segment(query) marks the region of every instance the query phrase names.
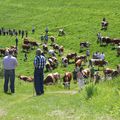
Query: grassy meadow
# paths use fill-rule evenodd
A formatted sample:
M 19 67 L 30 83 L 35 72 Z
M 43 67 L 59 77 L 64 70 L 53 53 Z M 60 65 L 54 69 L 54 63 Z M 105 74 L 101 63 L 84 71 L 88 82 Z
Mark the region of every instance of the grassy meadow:
M 100 45 L 96 43 L 97 39 L 97 33 L 101 32 L 103 36 L 109 36 L 112 38 L 120 38 L 120 21 L 120 14 L 119 10 L 120 2 L 119 0 L 48 0 L 10 0 L 0 0 L 0 27 L 3 27 L 7 29 L 18 29 L 28 30 L 28 36 L 30 40 L 36 41 L 40 43 L 40 36 L 44 35 L 46 26 L 48 27 L 49 31 L 49 36 L 53 35 L 57 38 L 56 43 L 64 46 L 64 57 L 68 53 L 75 52 L 79 55 L 85 54 L 85 50 L 81 53 L 78 51 L 80 50 L 79 43 L 83 41 L 87 41 L 91 43 L 90 49 L 91 57 L 93 52 L 99 51 L 102 52 L 104 51 L 106 60 L 108 61 L 108 65 L 105 67 L 108 67 L 116 69 L 116 65 L 120 64 L 120 57 L 115 56 L 117 55 L 116 50 L 112 50 L 113 46 L 109 45 L 104 47 L 100 47 Z M 33 83 L 29 83 L 25 82 L 19 80 L 17 76 L 20 75 L 33 76 L 34 69 L 33 65 L 33 61 L 35 56 L 35 50 L 31 50 L 28 54 L 28 58 L 27 62 L 24 62 L 24 54 L 21 49 L 21 45 L 23 44 L 23 39 L 19 35 L 18 56 L 18 66 L 16 69 L 16 93 L 13 95 L 7 95 L 3 93 L 3 85 L 2 62 L 0 65 L 0 120 L 65 120 L 120 120 L 120 77 L 113 79 L 114 80 L 101 81 L 100 84 L 94 85 L 91 83 L 87 84 L 83 90 L 78 94 L 78 85 L 72 82 L 71 86 L 71 90 L 65 90 L 61 82 L 55 85 L 49 86 L 45 86 L 45 95 L 37 97 L 34 94 Z M 15 36 L 0 36 L 0 48 L 5 48 L 15 44 Z M 61 57 L 57 56 L 59 60 L 59 67 L 51 72 L 58 72 L 62 75 L 67 71 L 72 72 L 74 68 L 74 64 L 70 64 L 67 68 L 61 67 L 60 63 Z M 101 31 L 101 21 L 104 16 L 109 23 L 108 30 L 106 31 Z M 64 28 L 66 35 L 64 36 L 58 36 L 58 31 L 60 28 Z M 31 33 L 32 26 L 35 26 L 35 34 Z M 0 57 L 0 62 L 2 61 L 3 57 Z M 101 74 L 102 76 L 102 68 L 100 68 Z M 46 76 L 49 72 L 45 73 L 45 77 Z M 42 45 L 38 47 L 42 49 Z M 50 44 L 50 40 L 48 44 Z

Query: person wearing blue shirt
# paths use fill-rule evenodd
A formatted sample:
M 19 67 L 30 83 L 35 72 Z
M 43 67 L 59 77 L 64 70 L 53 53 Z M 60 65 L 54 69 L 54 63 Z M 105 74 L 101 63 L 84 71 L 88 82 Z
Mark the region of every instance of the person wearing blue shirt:
M 39 49 L 36 50 L 36 55 L 34 59 L 34 85 L 36 93 L 36 95 L 40 95 L 44 94 L 44 88 L 43 84 L 44 78 L 44 68 L 46 63 L 46 59 L 42 54 L 41 50 Z

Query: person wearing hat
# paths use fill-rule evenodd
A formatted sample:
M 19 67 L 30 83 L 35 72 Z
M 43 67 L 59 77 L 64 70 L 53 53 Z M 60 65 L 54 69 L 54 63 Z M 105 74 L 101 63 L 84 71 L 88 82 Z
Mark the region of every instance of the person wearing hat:
M 40 95 L 44 94 L 43 82 L 44 78 L 44 69 L 46 62 L 46 58 L 42 55 L 42 51 L 39 49 L 36 50 L 36 55 L 34 59 L 34 85 L 36 93 L 36 95 Z
M 14 86 L 15 78 L 15 69 L 18 63 L 16 58 L 12 56 L 13 51 L 9 50 L 8 55 L 3 58 L 3 62 L 4 72 L 4 80 L 5 78 L 4 85 L 4 93 L 8 93 L 8 86 L 10 80 L 10 93 L 15 93 L 15 84 Z

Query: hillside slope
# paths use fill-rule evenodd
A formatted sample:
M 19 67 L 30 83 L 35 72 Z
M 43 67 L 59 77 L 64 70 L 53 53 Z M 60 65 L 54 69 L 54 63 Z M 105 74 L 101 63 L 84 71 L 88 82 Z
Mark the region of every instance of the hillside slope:
M 80 50 L 79 43 L 82 41 L 87 41 L 91 43 L 90 49 L 91 57 L 93 52 L 100 51 L 100 52 L 104 51 L 108 63 L 107 67 L 116 69 L 116 65 L 120 64 L 120 57 L 116 57 L 116 50 L 112 50 L 113 46 L 109 45 L 104 47 L 101 47 L 96 43 L 97 39 L 97 33 L 101 32 L 103 36 L 109 36 L 112 38 L 120 38 L 120 34 L 119 30 L 120 26 L 119 22 L 120 16 L 119 10 L 120 2 L 119 0 L 76 0 L 72 1 L 66 0 L 54 0 L 50 1 L 46 0 L 7 0 L 1 1 L 0 2 L 0 27 L 3 27 L 7 29 L 18 29 L 28 30 L 28 35 L 29 39 L 34 40 L 40 43 L 40 35 L 44 35 L 44 33 L 46 26 L 49 28 L 49 36 L 53 35 L 57 38 L 56 43 L 64 46 L 65 51 L 63 56 L 66 56 L 67 53 L 75 52 L 79 55 L 85 54 L 85 50 L 81 53 L 78 51 Z M 116 120 L 120 118 L 120 87 L 120 77 L 117 78 L 111 81 L 104 81 L 99 84 L 95 86 L 90 84 L 86 85 L 87 87 L 80 93 L 78 93 L 78 85 L 72 82 L 70 91 L 64 89 L 62 83 L 52 86 L 45 86 L 45 96 L 35 97 L 34 95 L 33 84 L 21 81 L 18 79 L 18 75 L 24 75 L 33 76 L 33 61 L 35 54 L 35 49 L 30 51 L 28 54 L 28 62 L 23 62 L 24 54 L 21 50 L 21 46 L 23 43 L 23 39 L 19 35 L 18 57 L 17 57 L 19 64 L 16 70 L 16 91 L 15 95 L 5 95 L 3 92 L 3 82 L 2 73 L 0 69 L 0 120 L 40 120 L 40 119 L 47 120 L 65 120 L 69 119 L 74 120 Z M 15 44 L 15 36 L 0 36 L 0 48 L 5 48 Z M 66 69 L 60 66 L 61 58 L 57 55 L 60 64 L 58 68 L 51 72 L 58 72 L 63 75 L 67 71 L 72 72 L 74 68 L 74 64 L 70 64 Z M 101 20 L 105 16 L 109 23 L 108 30 L 106 31 L 101 31 Z M 64 36 L 58 36 L 58 31 L 60 28 L 64 28 L 66 35 Z M 32 26 L 35 26 L 36 31 L 33 35 L 31 32 Z M 90 99 L 89 97 L 89 93 L 87 92 L 92 91 Z M 100 68 L 101 72 L 102 75 L 102 68 Z M 2 59 L 0 56 L 0 63 Z M 49 72 L 44 74 L 46 76 Z M 39 47 L 42 49 L 42 46 Z

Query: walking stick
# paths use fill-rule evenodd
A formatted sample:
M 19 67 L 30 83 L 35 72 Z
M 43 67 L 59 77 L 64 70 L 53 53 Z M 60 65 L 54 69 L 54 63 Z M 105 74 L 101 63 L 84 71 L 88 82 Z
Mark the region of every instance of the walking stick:
M 35 93 L 35 90 L 34 79 L 33 80 L 33 97 Z

